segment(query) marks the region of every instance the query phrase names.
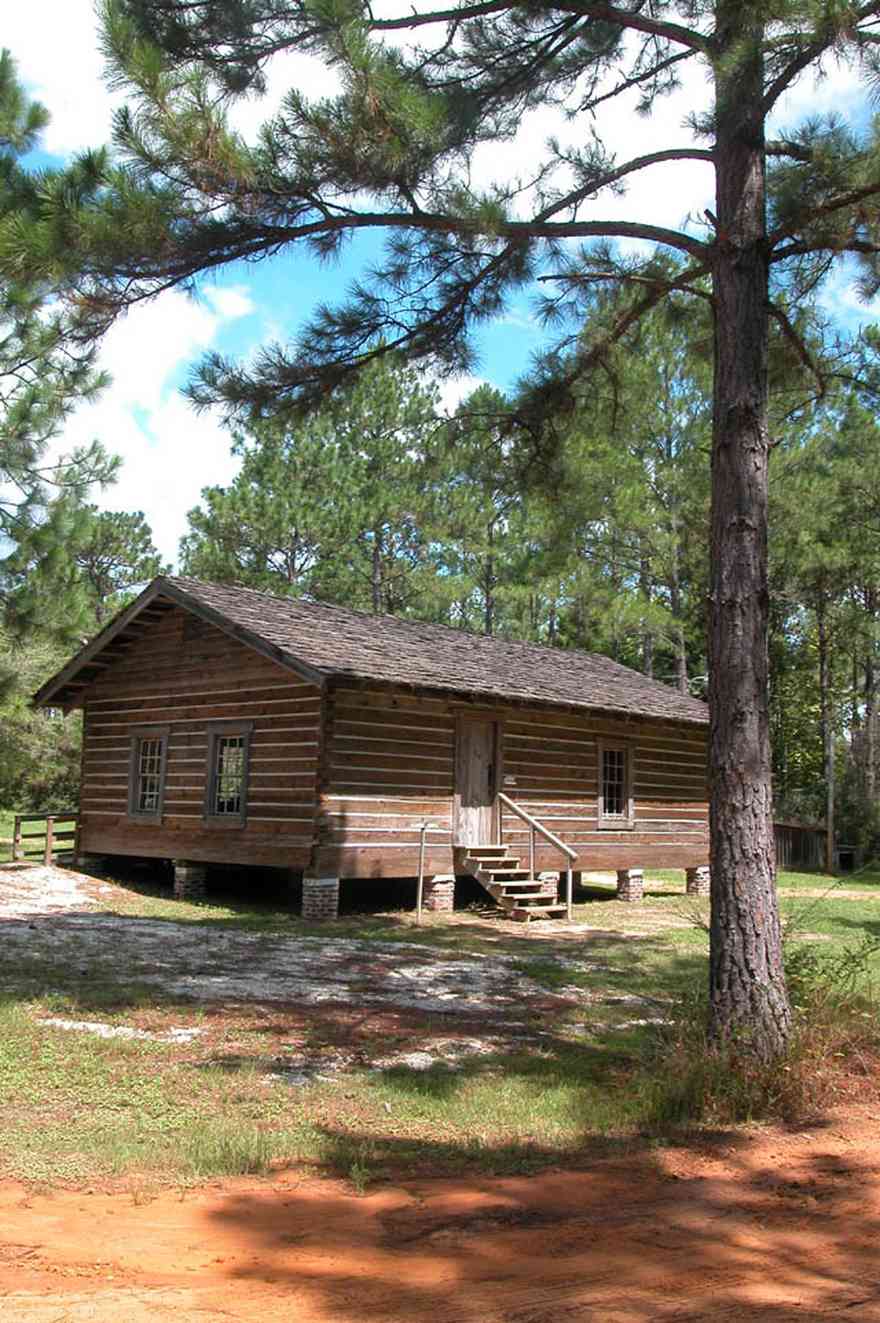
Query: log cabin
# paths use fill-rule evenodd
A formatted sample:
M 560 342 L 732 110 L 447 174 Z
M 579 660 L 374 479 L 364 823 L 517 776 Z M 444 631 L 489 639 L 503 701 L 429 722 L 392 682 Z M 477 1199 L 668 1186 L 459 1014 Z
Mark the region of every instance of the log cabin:
M 615 870 L 621 899 L 640 900 L 645 867 L 685 868 L 690 892 L 708 890 L 707 711 L 705 704 L 600 655 L 520 643 L 241 588 L 164 575 L 156 579 L 34 695 L 34 704 L 83 710 L 84 724 L 77 852 L 80 859 L 128 856 L 173 860 L 177 896 L 204 895 L 206 866 L 215 863 L 279 867 L 301 879 L 304 917 L 335 917 L 341 877 L 367 886 L 376 879 L 423 876 L 426 909 L 452 908 L 456 877 L 472 875 L 514 919 L 570 914 L 572 881 L 584 870 Z M 567 885 L 564 902 L 556 893 L 561 869 Z

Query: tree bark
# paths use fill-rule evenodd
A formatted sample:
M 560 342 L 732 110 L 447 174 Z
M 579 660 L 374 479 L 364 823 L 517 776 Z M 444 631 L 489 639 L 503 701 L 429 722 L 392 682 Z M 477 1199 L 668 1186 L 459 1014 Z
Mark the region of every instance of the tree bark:
M 670 608 L 676 623 L 676 684 L 679 692 L 686 695 L 690 694 L 688 671 L 687 650 L 682 613 L 680 578 L 680 550 L 678 544 L 678 533 L 677 520 L 673 517 L 673 533 L 675 540 L 673 551 L 672 570 L 670 588 Z
M 871 626 L 864 670 L 864 785 L 866 807 L 870 816 L 876 798 L 877 738 L 877 685 L 874 655 L 874 624 L 877 608 L 876 595 L 873 588 L 867 587 L 864 593 L 866 615 Z
M 650 629 L 645 629 L 642 638 L 642 659 L 643 673 L 650 678 L 653 678 L 654 670 L 654 636 Z M 640 559 L 640 568 L 639 572 L 640 592 L 647 608 L 651 602 L 651 578 L 649 562 L 646 554 L 641 554 Z
M 710 936 L 710 1037 L 717 1042 L 734 1038 L 761 1059 L 770 1060 L 784 1053 L 791 1030 L 791 1012 L 785 984 L 775 878 L 768 692 L 768 584 L 767 541 L 769 444 L 767 414 L 768 271 L 766 247 L 762 36 L 764 21 L 739 0 L 723 0 L 718 6 L 718 57 L 715 64 L 717 241 L 713 272 L 715 307 L 715 398 L 713 422 L 709 651 L 710 659 L 710 809 L 712 897 Z
M 820 718 L 823 748 L 823 769 L 826 785 L 825 870 L 830 874 L 835 872 L 835 752 L 830 675 L 830 652 L 827 622 L 827 604 L 820 590 L 816 605 L 820 693 Z
M 382 565 L 383 542 L 381 529 L 376 528 L 373 533 L 371 575 L 371 592 L 372 612 L 378 615 L 382 610 L 382 590 L 383 584 Z
M 493 552 L 494 540 L 494 523 L 490 522 L 487 529 L 487 539 L 489 551 L 484 564 L 484 632 L 485 636 L 493 636 L 495 627 L 495 560 Z

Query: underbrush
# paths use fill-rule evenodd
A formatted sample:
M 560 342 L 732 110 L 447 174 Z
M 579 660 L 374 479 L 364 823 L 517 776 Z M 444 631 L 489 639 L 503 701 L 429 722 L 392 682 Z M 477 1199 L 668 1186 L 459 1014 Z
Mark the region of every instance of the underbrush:
M 695 980 L 679 997 L 669 1023 L 647 1048 L 639 1086 L 649 1128 L 660 1131 L 696 1124 L 721 1126 L 761 1120 L 799 1121 L 814 1115 L 821 1109 L 854 1094 L 875 1076 L 880 1048 L 880 1003 L 870 977 L 872 961 L 880 952 L 880 939 L 866 936 L 860 941 L 826 953 L 810 944 L 788 940 L 785 951 L 786 974 L 793 1013 L 793 1029 L 788 1050 L 783 1058 L 768 1062 L 759 1061 L 744 1038 L 713 1046 L 707 1042 L 708 994 L 705 977 Z

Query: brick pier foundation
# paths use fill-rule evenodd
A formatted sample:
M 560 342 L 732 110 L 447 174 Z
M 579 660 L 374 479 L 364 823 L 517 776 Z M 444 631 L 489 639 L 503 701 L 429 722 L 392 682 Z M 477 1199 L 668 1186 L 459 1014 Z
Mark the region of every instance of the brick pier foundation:
M 192 900 L 203 899 L 206 893 L 206 869 L 204 865 L 182 860 L 174 860 L 174 896 L 178 899 Z
M 643 870 L 635 868 L 617 870 L 617 899 L 626 902 L 638 902 L 642 900 L 644 895 L 644 883 Z
M 301 917 L 307 921 L 327 921 L 337 919 L 339 910 L 339 877 L 314 878 L 302 877 L 302 904 Z
M 451 875 L 437 875 L 430 879 L 425 879 L 423 893 L 423 906 L 425 910 L 433 912 L 449 912 L 454 909 L 455 891 L 455 878 Z
M 688 895 L 703 896 L 709 896 L 711 891 L 710 871 L 708 866 L 693 867 L 686 870 L 686 890 Z

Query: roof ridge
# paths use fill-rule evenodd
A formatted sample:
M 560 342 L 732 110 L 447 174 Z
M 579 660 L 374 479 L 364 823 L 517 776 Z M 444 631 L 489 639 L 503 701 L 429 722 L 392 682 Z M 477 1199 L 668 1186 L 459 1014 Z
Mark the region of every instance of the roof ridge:
M 184 575 L 159 575 L 39 690 L 33 701 L 46 704 L 61 695 L 65 704 L 74 701 L 86 685 L 72 682 L 155 597 L 163 595 L 249 646 L 320 685 L 328 678 L 413 686 L 504 701 L 558 705 L 615 714 L 624 717 L 707 725 L 709 712 L 705 702 L 599 653 L 478 634 L 448 625 L 379 613 L 298 597 L 286 597 L 242 585 L 215 583 Z
M 368 621 L 388 621 L 395 625 L 414 629 L 420 627 L 509 647 L 516 647 L 550 656 L 574 655 L 593 660 L 624 672 L 638 674 L 645 683 L 676 692 L 672 685 L 644 674 L 604 654 L 577 647 L 568 648 L 476 632 L 465 627 L 451 625 L 441 622 L 408 619 L 389 612 L 374 612 L 346 605 L 303 596 L 293 597 L 283 596 L 241 584 L 232 584 L 200 579 L 190 576 L 161 576 L 171 582 L 195 584 L 201 587 L 252 594 L 281 605 L 305 604 L 310 607 L 353 615 Z

